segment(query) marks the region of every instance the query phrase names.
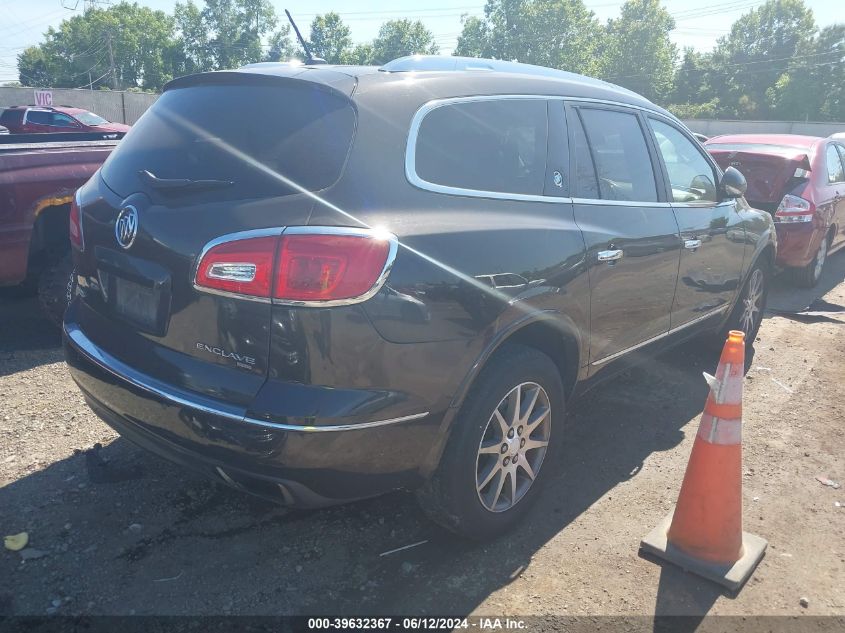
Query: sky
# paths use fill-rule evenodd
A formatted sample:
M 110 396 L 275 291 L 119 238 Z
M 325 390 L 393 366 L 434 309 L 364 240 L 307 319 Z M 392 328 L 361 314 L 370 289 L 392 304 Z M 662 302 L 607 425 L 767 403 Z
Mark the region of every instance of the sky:
M 484 0 L 271 0 L 278 15 L 283 17 L 285 7 L 291 12 L 306 37 L 310 22 L 316 14 L 337 11 L 350 28 L 354 42 L 365 42 L 374 39 L 383 20 L 406 18 L 420 19 L 434 35 L 442 54 L 451 54 L 461 30 L 461 15 L 483 15 Z M 81 12 L 85 0 L 0 0 L 0 82 L 18 80 L 16 57 L 25 47 L 39 43 L 48 26 L 58 27 L 61 21 Z M 710 50 L 718 38 L 728 32 L 731 24 L 744 13 L 761 4 L 763 0 L 664 0 L 664 4 L 676 20 L 677 28 L 670 36 L 679 47 L 690 46 L 703 51 Z M 845 20 L 844 0 L 805 0 L 805 4 L 813 9 L 817 24 L 821 27 Z M 617 16 L 623 2 L 619 0 L 584 0 L 601 22 Z M 176 0 L 135 0 L 140 4 L 172 13 Z M 202 5 L 202 0 L 194 0 L 195 4 Z

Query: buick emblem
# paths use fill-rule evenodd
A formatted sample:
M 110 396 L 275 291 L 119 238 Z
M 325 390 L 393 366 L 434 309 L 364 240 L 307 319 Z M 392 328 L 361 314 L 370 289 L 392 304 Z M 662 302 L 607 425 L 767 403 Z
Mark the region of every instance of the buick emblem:
M 118 243 L 122 248 L 126 249 L 130 248 L 136 238 L 138 227 L 138 212 L 136 208 L 130 204 L 121 209 L 117 217 L 115 225 L 115 236 Z

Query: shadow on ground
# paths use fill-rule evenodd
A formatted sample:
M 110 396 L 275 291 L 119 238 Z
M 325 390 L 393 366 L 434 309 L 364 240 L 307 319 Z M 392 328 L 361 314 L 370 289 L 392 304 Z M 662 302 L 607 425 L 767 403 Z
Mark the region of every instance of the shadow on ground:
M 813 288 L 798 288 L 791 282 L 789 273 L 781 273 L 774 278 L 768 300 L 769 317 L 775 312 L 799 312 L 808 306 L 816 299 L 823 296 L 845 280 L 845 249 L 828 258 L 817 286 Z
M 91 461 L 83 452 L 0 488 L 0 508 L 15 510 L 1 521 L 5 533 L 28 529 L 35 547 L 48 553 L 42 558 L 21 564 L 17 556 L 0 556 L 0 590 L 1 602 L 10 613 L 42 615 L 54 596 L 71 595 L 68 612 L 123 614 L 214 614 L 225 613 L 290 614 L 320 611 L 336 613 L 469 613 L 490 594 L 515 580 L 540 548 L 615 486 L 636 476 L 650 453 L 672 449 L 683 439 L 682 427 L 699 413 L 708 390 L 700 372 L 713 370 L 719 354 L 694 343 L 672 350 L 647 366 L 636 368 L 585 395 L 570 413 L 567 442 L 562 461 L 552 466 L 547 487 L 519 530 L 495 543 L 475 544 L 459 540 L 428 523 L 409 494 L 398 493 L 366 502 L 311 512 L 290 512 L 197 477 L 148 454 L 119 438 L 99 451 L 106 462 L 132 474 L 115 483 L 94 483 L 109 480 L 90 476 Z M 705 613 L 720 592 L 714 586 L 672 568 L 663 568 L 656 613 Z M 382 557 L 385 551 L 426 540 L 423 545 Z
M 60 349 L 61 339 L 59 330 L 42 314 L 36 297 L 30 293 L 25 293 L 17 288 L 0 288 L 0 376 L 9 374 L 43 364 L 57 362 L 64 359 Z
M 550 466 L 548 485 L 519 529 L 494 543 L 476 544 L 457 539 L 429 523 L 408 494 L 398 493 L 369 501 L 312 512 L 292 512 L 220 486 L 164 462 L 119 438 L 99 451 L 107 466 L 130 474 L 115 481 L 90 475 L 92 460 L 80 452 L 0 488 L 0 527 L 6 534 L 26 530 L 43 556 L 21 564 L 19 555 L 0 555 L 0 612 L 43 615 L 53 599 L 67 597 L 61 612 L 105 614 L 295 614 L 324 612 L 346 614 L 467 614 L 493 593 L 511 584 L 529 567 L 533 555 L 617 485 L 637 477 L 644 462 L 652 453 L 674 449 L 683 439 L 683 427 L 699 414 L 708 391 L 700 372 L 713 372 L 719 352 L 694 341 L 668 352 L 644 366 L 633 369 L 587 394 L 571 409 L 562 461 Z M 664 564 L 654 607 L 655 614 L 705 615 L 722 592 L 719 587 Z M 59 360 L 58 339 L 32 319 L 11 340 L 6 333 L 0 339 L 0 375 L 22 369 L 14 363 L 16 356 Z M 773 306 L 801 308 L 845 278 L 845 255 L 832 256 L 820 287 L 804 294 L 777 280 L 772 295 Z M 383 553 L 422 541 L 426 543 L 392 554 Z M 21 302 L 20 313 L 34 306 Z

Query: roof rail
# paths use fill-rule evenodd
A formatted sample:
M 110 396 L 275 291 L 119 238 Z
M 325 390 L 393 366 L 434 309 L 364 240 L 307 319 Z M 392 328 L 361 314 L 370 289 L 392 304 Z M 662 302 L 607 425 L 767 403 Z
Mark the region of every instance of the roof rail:
M 478 71 L 501 72 L 536 75 L 555 77 L 571 77 L 575 74 L 560 70 L 516 62 L 481 58 L 432 55 L 413 55 L 398 58 L 381 66 L 380 70 L 387 72 L 459 71 Z
M 634 94 L 622 87 L 597 79 L 562 70 L 517 62 L 479 58 L 433 55 L 412 55 L 395 59 L 381 66 L 379 70 L 386 72 L 426 72 L 465 71 L 498 72 L 545 77 L 593 83 L 597 85 L 611 86 L 615 89 Z

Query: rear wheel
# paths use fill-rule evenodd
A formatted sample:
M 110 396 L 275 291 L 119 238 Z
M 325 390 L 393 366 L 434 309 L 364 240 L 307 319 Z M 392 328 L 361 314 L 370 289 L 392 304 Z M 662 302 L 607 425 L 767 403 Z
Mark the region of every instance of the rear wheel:
M 73 295 L 75 280 L 73 274 L 74 269 L 71 254 L 67 253 L 61 259 L 45 268 L 41 273 L 38 280 L 38 290 L 39 302 L 44 313 L 54 325 L 61 328 L 64 312 Z
M 808 288 L 816 287 L 820 279 L 826 259 L 829 245 L 829 236 L 825 236 L 821 243 L 814 259 L 805 267 L 792 269 L 792 279 L 796 286 Z
M 430 518 L 452 531 L 473 539 L 492 538 L 506 531 L 524 516 L 526 510 L 535 499 L 548 468 L 543 465 L 555 456 L 560 441 L 564 412 L 563 389 L 557 368 L 549 357 L 531 348 L 517 345 L 510 345 L 500 350 L 478 377 L 459 414 L 451 437 L 436 473 L 418 494 L 421 505 Z

